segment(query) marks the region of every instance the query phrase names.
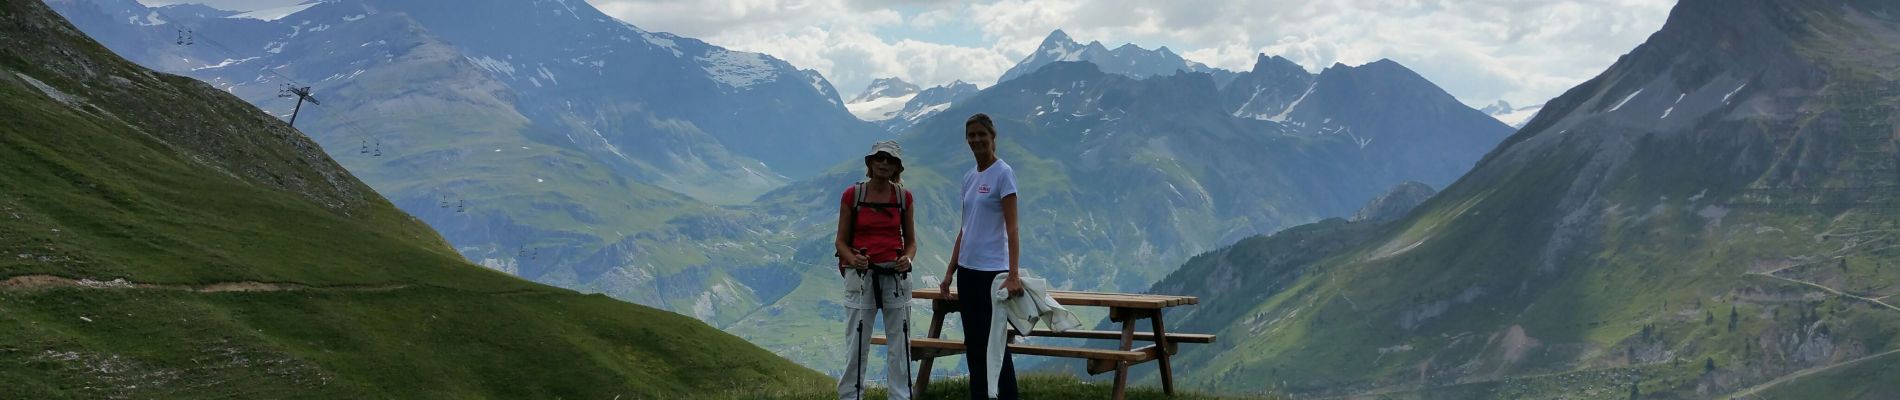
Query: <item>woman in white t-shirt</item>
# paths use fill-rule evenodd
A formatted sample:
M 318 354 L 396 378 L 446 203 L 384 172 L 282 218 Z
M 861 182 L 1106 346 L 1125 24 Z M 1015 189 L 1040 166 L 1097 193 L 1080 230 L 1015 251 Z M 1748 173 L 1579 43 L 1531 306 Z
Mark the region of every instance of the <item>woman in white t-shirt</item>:
M 1007 343 L 988 343 L 993 303 L 989 294 L 996 275 L 1007 273 L 1003 286 L 1013 297 L 1022 293 L 1021 273 L 1018 263 L 1019 250 L 1016 187 L 1014 174 L 1009 164 L 998 158 L 996 151 L 997 131 L 989 116 L 979 113 L 966 120 L 965 138 L 977 163 L 965 174 L 960 193 L 962 218 L 956 243 L 940 290 L 947 293 L 954 280 L 960 294 L 958 302 L 966 346 L 965 363 L 969 368 L 971 399 L 1018 399 L 1017 384 L 1010 355 L 1005 349 L 998 376 L 997 393 L 993 396 L 984 396 L 989 390 L 985 377 L 990 367 L 984 359 L 990 345 L 1006 347 Z

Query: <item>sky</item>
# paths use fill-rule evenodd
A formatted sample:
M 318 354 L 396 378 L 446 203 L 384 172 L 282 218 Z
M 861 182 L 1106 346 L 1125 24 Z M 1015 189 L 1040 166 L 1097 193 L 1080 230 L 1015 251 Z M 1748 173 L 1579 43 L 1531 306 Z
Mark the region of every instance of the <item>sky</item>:
M 1062 29 L 1078 42 L 1100 41 L 1112 49 L 1126 42 L 1150 49 L 1164 46 L 1193 61 L 1236 71 L 1249 70 L 1259 54 L 1280 55 L 1316 72 L 1334 64 L 1360 65 L 1387 57 L 1417 71 L 1469 105 L 1481 107 L 1503 99 L 1519 107 L 1541 103 L 1596 75 L 1660 28 L 1675 1 L 1671 0 L 976 0 L 587 0 L 605 13 L 645 29 L 698 38 L 731 49 L 765 53 L 823 74 L 849 99 L 874 79 L 894 76 L 927 88 L 960 80 L 986 86 L 1032 51 L 1053 30 Z M 195 2 L 228 9 L 259 9 L 293 4 L 302 0 L 140 0 L 148 4 Z

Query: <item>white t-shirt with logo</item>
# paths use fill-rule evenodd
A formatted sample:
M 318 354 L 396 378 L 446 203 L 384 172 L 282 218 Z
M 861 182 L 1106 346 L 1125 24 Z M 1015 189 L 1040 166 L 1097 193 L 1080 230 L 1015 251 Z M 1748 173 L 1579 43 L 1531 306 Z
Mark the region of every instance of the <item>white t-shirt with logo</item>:
M 987 169 L 979 171 L 974 167 L 964 176 L 961 193 L 962 241 L 957 260 L 961 266 L 980 271 L 1007 271 L 1009 267 L 1008 237 L 1002 207 L 1003 198 L 1017 193 L 1013 170 L 1007 163 L 999 159 Z

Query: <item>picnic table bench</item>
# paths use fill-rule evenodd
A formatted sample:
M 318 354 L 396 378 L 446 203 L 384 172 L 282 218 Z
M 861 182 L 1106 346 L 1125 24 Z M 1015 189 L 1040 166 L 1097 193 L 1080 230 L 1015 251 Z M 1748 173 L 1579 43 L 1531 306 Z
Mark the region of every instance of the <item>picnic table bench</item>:
M 1056 332 L 1041 328 L 1033 329 L 1029 336 L 1095 339 L 1119 339 L 1119 349 L 1103 349 L 1008 343 L 1009 353 L 1016 354 L 1085 359 L 1089 375 L 1097 375 L 1111 371 L 1115 372 L 1113 399 L 1124 399 L 1129 367 L 1150 361 L 1158 361 L 1164 392 L 1173 396 L 1170 356 L 1178 352 L 1178 343 L 1213 343 L 1215 335 L 1170 333 L 1165 328 L 1162 310 L 1171 307 L 1197 304 L 1197 297 L 1159 295 L 1069 291 L 1048 291 L 1050 296 L 1063 306 L 1108 307 L 1110 322 L 1121 324 L 1121 331 L 1075 330 Z M 912 360 L 922 361 L 913 388 L 914 398 L 925 392 L 930 380 L 930 371 L 935 358 L 965 353 L 964 344 L 960 341 L 941 339 L 942 329 L 947 314 L 958 311 L 957 291 L 941 292 L 936 288 L 914 289 L 912 298 L 932 301 L 932 317 L 926 337 L 910 339 Z M 1150 319 L 1152 331 L 1136 332 L 1136 323 L 1143 319 Z M 885 337 L 873 337 L 872 344 L 887 344 Z M 1136 340 L 1153 343 L 1139 348 L 1132 347 Z

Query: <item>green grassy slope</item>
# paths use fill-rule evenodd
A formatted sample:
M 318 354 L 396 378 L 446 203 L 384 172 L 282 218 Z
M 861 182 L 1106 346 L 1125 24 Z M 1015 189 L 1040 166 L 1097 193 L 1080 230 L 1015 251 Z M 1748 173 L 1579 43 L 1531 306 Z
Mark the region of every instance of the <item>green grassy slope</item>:
M 1057 400 L 1080 399 L 1104 399 L 1112 396 L 1112 385 L 1103 383 L 1084 381 L 1071 376 L 1030 374 L 1021 376 L 1018 381 L 1021 397 L 1027 399 L 1050 399 Z M 1134 400 L 1150 399 L 1209 400 L 1228 399 L 1232 400 L 1251 399 L 1263 400 L 1282 399 L 1287 397 L 1278 395 L 1230 396 L 1217 396 L 1204 393 L 1183 390 L 1170 397 L 1156 387 L 1130 387 L 1125 394 L 1127 399 Z M 920 400 L 968 399 L 967 381 L 963 378 L 933 380 L 928 391 L 916 399 Z M 814 400 L 836 398 L 836 393 L 829 391 L 782 391 L 765 393 L 751 393 L 734 396 L 741 398 Z M 885 398 L 886 392 L 881 387 L 868 390 L 864 397 L 868 399 Z
M 0 104 L 0 237 L 0 355 L 0 387 L 21 398 L 201 398 L 666 398 L 780 387 L 821 388 L 828 379 L 688 317 L 535 284 L 463 262 L 429 227 L 393 207 L 330 160 L 307 138 L 234 98 L 188 78 L 154 74 L 117 58 L 72 28 L 37 1 L 0 4 Z M 52 277 L 126 283 L 101 285 L 48 283 Z

